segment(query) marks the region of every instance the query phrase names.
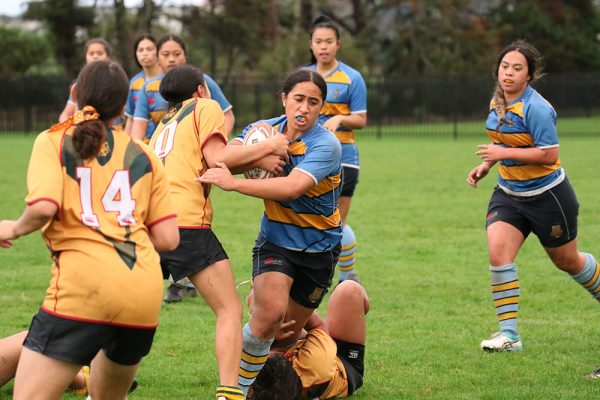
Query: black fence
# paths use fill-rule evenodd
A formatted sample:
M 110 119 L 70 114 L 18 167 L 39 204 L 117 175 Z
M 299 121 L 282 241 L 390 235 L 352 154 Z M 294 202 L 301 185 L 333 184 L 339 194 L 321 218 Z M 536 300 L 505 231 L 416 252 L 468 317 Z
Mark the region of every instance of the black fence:
M 373 136 L 381 138 L 396 137 L 446 137 L 453 138 L 481 136 L 484 132 L 484 124 L 493 87 L 492 77 L 418 77 L 414 78 L 382 77 L 371 77 L 367 79 L 368 93 L 368 126 L 360 132 L 360 136 Z M 8 79 L 0 78 L 2 93 L 0 97 L 0 133 L 37 133 L 55 123 L 66 102 L 70 80 L 60 77 L 26 77 Z M 559 129 L 569 135 L 600 137 L 600 75 L 548 75 L 534 86 L 555 106 L 559 116 Z M 280 94 L 283 77 L 253 77 L 235 76 L 222 83 L 222 89 L 233 105 L 238 129 L 255 120 L 276 116 L 282 113 Z

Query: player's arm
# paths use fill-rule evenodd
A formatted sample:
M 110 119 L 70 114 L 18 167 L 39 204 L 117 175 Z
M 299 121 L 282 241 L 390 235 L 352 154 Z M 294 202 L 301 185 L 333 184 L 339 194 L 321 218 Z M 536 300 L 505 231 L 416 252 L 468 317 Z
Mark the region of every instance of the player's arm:
M 180 238 L 179 235 L 179 231 L 176 218 L 169 218 L 152 225 L 149 229 L 149 236 L 154 246 L 157 251 L 171 251 L 176 249 L 179 243 Z
M 131 132 L 131 136 L 140 140 L 144 140 L 149 123 L 149 120 L 137 119 L 134 118 L 132 125 Z
M 0 222 L 0 247 L 8 247 L 11 245 L 10 241 L 38 230 L 45 226 L 54 216 L 58 209 L 58 207 L 53 201 L 41 200 L 27 206 L 18 220 L 5 220 Z
M 226 137 L 230 136 L 233 130 L 235 123 L 235 116 L 232 109 L 231 108 L 225 112 L 224 113 L 224 122 L 223 133 Z
M 124 128 L 124 132 L 131 135 L 133 124 L 133 117 L 129 116 L 127 116 L 126 119 L 126 123 Z
M 216 168 L 212 168 L 205 172 L 199 179 L 200 182 L 214 184 L 224 190 L 229 191 L 236 191 L 243 194 L 268 200 L 283 201 L 295 200 L 316 185 L 314 180 L 307 174 L 296 169 L 292 170 L 290 174 L 284 177 L 278 177 L 260 180 L 246 179 L 239 179 L 232 176 L 225 163 L 217 162 Z
M 309 318 L 305 325 L 304 330 L 309 331 L 313 329 L 321 329 L 325 331 L 325 332 L 329 332 L 328 331 L 325 321 L 318 315 L 316 311 L 314 311 Z
M 59 122 L 62 122 L 68 119 L 73 116 L 76 110 L 76 106 L 75 103 L 69 102 L 67 102 L 62 112 L 60 113 L 59 118 Z
M 507 148 L 499 145 L 491 144 L 481 144 L 477 146 L 479 149 L 475 154 L 479 156 L 484 162 L 496 162 L 502 160 L 512 160 L 527 164 L 546 165 L 552 165 L 558 160 L 559 148 L 557 147 L 545 148 L 534 147 L 530 148 Z
M 219 135 L 212 135 L 204 144 L 202 150 L 203 156 L 210 168 L 216 167 L 216 162 L 221 162 L 228 166 L 234 173 L 238 173 L 253 167 L 258 166 L 272 172 L 285 164 L 287 157 L 288 139 L 283 135 L 276 135 L 261 142 L 245 146 L 234 144 L 226 144 Z M 264 165 L 269 162 L 273 165 Z
M 339 126 L 342 126 L 349 129 L 360 129 L 366 126 L 367 120 L 367 116 L 366 111 L 365 113 L 361 113 L 346 115 L 336 115 L 327 120 L 323 125 L 327 129 L 333 132 L 337 130 Z

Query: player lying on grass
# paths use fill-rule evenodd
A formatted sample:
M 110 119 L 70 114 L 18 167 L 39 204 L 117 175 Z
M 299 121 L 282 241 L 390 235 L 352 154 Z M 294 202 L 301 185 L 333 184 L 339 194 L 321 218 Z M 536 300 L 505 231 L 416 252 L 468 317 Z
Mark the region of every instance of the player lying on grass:
M 350 273 L 347 280 L 337 286 L 330 297 L 327 316 L 324 321 L 314 312 L 305 327 L 303 338 L 285 352 L 272 351 L 263 368 L 249 390 L 248 398 L 255 400 L 288 399 L 327 399 L 351 396 L 363 383 L 366 330 L 366 315 L 369 310 L 369 302 L 366 291 L 360 284 L 355 273 Z M 282 332 L 292 324 L 282 324 Z M 252 293 L 248 297 L 248 301 L 252 304 Z M 290 333 L 281 333 L 285 336 Z

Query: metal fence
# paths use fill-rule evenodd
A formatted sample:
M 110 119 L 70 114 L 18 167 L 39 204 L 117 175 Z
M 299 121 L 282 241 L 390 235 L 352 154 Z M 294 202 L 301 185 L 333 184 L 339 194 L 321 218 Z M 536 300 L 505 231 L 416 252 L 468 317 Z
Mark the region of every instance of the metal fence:
M 360 136 L 373 136 L 381 138 L 418 137 L 445 137 L 454 138 L 482 136 L 494 80 L 490 77 L 418 77 L 414 78 L 382 77 L 368 77 L 367 81 L 368 93 L 368 127 L 360 132 Z M 63 77 L 25 77 L 6 79 L 0 78 L 2 93 L 0 97 L 0 133 L 21 133 L 40 132 L 55 123 L 68 97 L 69 80 Z M 559 116 L 559 121 L 568 120 L 568 134 L 575 136 L 600 136 L 600 75 L 549 75 L 534 86 L 555 106 Z M 283 77 L 259 77 L 235 76 L 220 85 L 233 106 L 238 129 L 255 120 L 276 116 L 282 113 L 280 94 Z

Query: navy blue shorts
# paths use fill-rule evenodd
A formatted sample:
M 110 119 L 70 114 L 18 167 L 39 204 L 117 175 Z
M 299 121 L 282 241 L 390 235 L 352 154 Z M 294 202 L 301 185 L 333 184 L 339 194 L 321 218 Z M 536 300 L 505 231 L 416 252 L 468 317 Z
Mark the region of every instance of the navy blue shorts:
M 174 281 L 189 277 L 215 263 L 229 258 L 218 239 L 211 229 L 179 229 L 180 237 L 180 242 L 178 247 L 174 251 L 160 252 L 161 265 L 164 279 L 168 279 L 170 274 Z
M 510 224 L 520 230 L 526 239 L 531 231 L 536 235 L 543 246 L 549 248 L 559 247 L 575 239 L 577 235 L 577 228 L 579 204 L 574 191 L 566 176 L 564 181 L 555 187 L 546 191 L 539 195 L 530 197 L 521 197 L 508 195 L 500 188 L 495 188 L 488 207 L 486 222 L 486 228 L 499 220 Z
M 345 166 L 343 166 L 342 173 L 342 185 L 340 193 L 340 196 L 351 197 L 353 196 L 356 187 L 358 183 L 359 169 Z
M 331 251 L 315 253 L 293 251 L 270 243 L 260 234 L 253 249 L 253 278 L 263 273 L 275 271 L 283 273 L 294 279 L 290 291 L 290 297 L 299 304 L 305 307 L 317 309 L 330 286 L 341 249 L 340 243 Z
M 79 321 L 58 317 L 41 310 L 33 317 L 28 334 L 22 346 L 51 358 L 81 365 L 90 365 L 92 360 L 100 350 L 104 350 L 106 357 L 115 363 L 128 366 L 138 364 L 144 356 L 150 352 L 156 328 L 136 328 Z

